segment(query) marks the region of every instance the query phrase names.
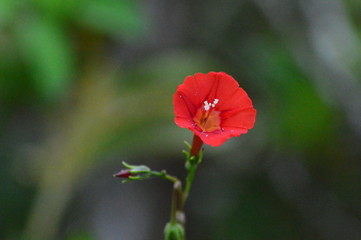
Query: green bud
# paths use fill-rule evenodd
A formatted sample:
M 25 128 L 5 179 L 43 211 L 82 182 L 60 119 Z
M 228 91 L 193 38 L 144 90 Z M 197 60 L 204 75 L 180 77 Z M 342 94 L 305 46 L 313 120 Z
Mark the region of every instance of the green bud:
M 184 229 L 182 225 L 178 223 L 173 223 L 169 222 L 165 227 L 164 232 L 165 236 L 165 240 L 184 240 Z
M 133 180 L 144 180 L 148 179 L 152 176 L 150 168 L 144 165 L 130 165 L 125 162 L 122 162 L 122 165 L 126 167 L 128 169 L 124 169 L 117 173 L 112 176 L 125 179 L 121 182 L 124 183 Z

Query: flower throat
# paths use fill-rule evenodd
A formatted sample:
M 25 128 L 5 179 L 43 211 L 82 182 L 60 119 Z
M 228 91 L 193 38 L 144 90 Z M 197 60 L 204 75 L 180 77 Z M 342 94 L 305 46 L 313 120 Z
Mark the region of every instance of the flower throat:
M 221 128 L 220 124 L 221 122 L 220 115 L 219 111 L 215 110 L 215 107 L 219 101 L 219 99 L 214 99 L 213 102 L 204 101 L 204 105 L 198 109 L 196 114 L 194 118 L 193 119 L 198 126 L 204 132 L 211 132 L 222 129 Z

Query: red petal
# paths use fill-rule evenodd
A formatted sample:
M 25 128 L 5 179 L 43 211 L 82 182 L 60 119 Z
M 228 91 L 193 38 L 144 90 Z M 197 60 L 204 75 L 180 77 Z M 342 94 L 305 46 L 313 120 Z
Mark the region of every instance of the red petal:
M 176 124 L 180 127 L 185 128 L 193 128 L 194 124 L 195 124 L 193 120 L 189 118 L 174 117 L 176 118 L 174 119 Z
M 195 93 L 192 100 L 198 108 L 203 104 L 204 101 L 213 102 L 214 99 L 218 99 L 224 101 L 228 99 L 239 89 L 239 85 L 237 81 L 229 75 L 225 73 L 221 72 L 218 73 L 214 72 L 207 73 L 209 74 L 198 73 L 194 75 L 194 79 L 186 79 L 185 84 L 186 87 L 192 88 L 192 92 Z
M 237 137 L 243 134 L 247 133 L 248 130 L 239 128 L 240 129 L 229 128 L 231 129 L 225 128 L 224 127 L 224 131 L 219 131 L 211 132 L 211 133 L 195 131 L 191 129 L 194 133 L 200 137 L 204 143 L 210 145 L 214 147 L 220 146 L 222 144 L 228 139 L 232 137 Z
M 237 81 L 234 78 L 227 74 L 222 72 L 218 72 L 215 81 L 216 82 L 213 87 L 214 94 L 213 92 L 212 92 L 207 100 L 212 101 L 215 99 L 219 99 L 220 102 L 228 102 L 230 97 L 234 95 L 237 91 L 239 89 L 239 85 Z
M 256 110 L 253 108 L 248 108 L 238 111 L 230 112 L 226 112 L 222 114 L 222 127 L 225 128 L 242 128 L 249 129 L 253 128 L 255 122 L 256 114 Z
M 186 95 L 181 92 L 177 91 L 174 95 L 173 100 L 174 108 L 174 112 L 175 116 L 179 118 L 192 119 L 197 109 L 196 108 Z
M 197 111 L 203 104 L 204 100 L 209 93 L 211 89 L 215 82 L 217 73 L 212 72 L 207 74 L 198 73 L 193 76 L 189 76 L 185 79 L 183 84 L 179 85 L 173 99 L 175 119 L 176 124 L 181 127 L 191 127 L 192 123 L 194 123 L 193 118 Z
M 179 85 L 178 89 L 177 87 L 177 92 L 181 93 L 189 99 L 197 109 L 203 105 L 203 102 L 208 99 L 207 98 L 215 82 L 217 73 L 211 72 L 207 74 L 199 73 L 198 73 L 193 76 L 189 76 L 185 79 L 183 84 Z
M 233 93 L 233 94 L 227 97 L 220 98 L 219 103 L 216 105 L 216 109 L 223 112 L 227 111 L 231 111 L 244 109 L 253 107 L 252 106 L 252 102 L 245 91 L 241 88 L 237 88 Z
M 197 109 L 202 106 L 204 101 L 213 102 L 214 99 L 219 99 L 219 103 L 218 103 L 216 108 L 220 110 L 228 110 L 236 108 L 247 108 L 252 106 L 252 102 L 245 91 L 239 87 L 238 82 L 234 78 L 227 74 L 222 72 L 217 73 L 213 72 L 207 73 L 209 74 L 198 73 L 193 76 L 188 76 L 185 80 L 183 84 L 178 87 L 177 91 L 187 97 L 193 104 Z

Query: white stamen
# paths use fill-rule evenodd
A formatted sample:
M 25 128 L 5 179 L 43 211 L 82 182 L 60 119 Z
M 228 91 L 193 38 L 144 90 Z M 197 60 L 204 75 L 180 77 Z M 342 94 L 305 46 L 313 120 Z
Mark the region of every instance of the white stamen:
M 209 111 L 212 106 L 214 109 L 215 105 L 219 102 L 219 99 L 215 99 L 214 98 L 213 103 L 208 103 L 208 101 L 204 101 L 204 107 L 205 111 Z

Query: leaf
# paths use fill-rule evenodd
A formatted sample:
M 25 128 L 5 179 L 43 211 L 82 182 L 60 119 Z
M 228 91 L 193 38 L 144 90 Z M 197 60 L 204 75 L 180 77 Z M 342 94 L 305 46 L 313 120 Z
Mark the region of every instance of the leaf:
M 22 22 L 17 26 L 16 30 L 17 43 L 18 43 L 26 64 L 29 70 L 35 86 L 41 96 L 50 101 L 55 100 L 64 94 L 68 89 L 73 72 L 73 56 L 69 42 L 61 25 L 54 22 L 49 19 L 37 17 L 26 22 Z
M 138 10 L 134 1 L 124 0 L 104 0 L 100 1 L 90 0 L 83 0 L 78 9 L 76 17 L 76 21 L 85 26 L 101 33 L 116 35 L 121 35 L 127 37 L 133 36 L 134 34 L 139 33 L 143 26 L 140 13 Z
M 16 1 L 8 0 L 0 0 L 0 26 L 4 23 L 14 18 L 16 10 Z

